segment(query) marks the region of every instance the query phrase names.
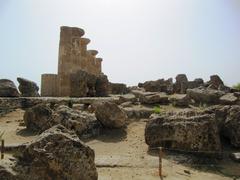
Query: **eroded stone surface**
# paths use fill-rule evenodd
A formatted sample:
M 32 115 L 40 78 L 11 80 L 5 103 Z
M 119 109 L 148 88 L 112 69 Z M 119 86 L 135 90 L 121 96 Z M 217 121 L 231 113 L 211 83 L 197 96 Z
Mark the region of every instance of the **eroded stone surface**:
M 35 82 L 22 78 L 18 77 L 20 78 L 17 78 L 17 80 L 19 83 L 19 88 L 18 86 L 20 93 L 21 91 L 21 96 L 26 97 L 38 97 L 40 96 L 38 92 L 39 90 L 39 88 Z
M 142 96 L 140 99 L 140 102 L 143 104 L 168 104 L 169 102 L 168 96 L 164 93 L 157 93 L 155 94 Z
M 83 135 L 88 136 L 93 136 L 98 135 L 101 128 L 101 124 L 97 120 L 94 114 L 90 114 L 90 113 L 77 110 L 75 110 L 64 105 L 62 105 L 55 107 L 57 109 L 52 109 L 48 106 L 51 106 L 46 104 L 41 104 L 39 105 L 32 107 L 34 108 L 30 108 L 25 112 L 24 117 L 24 121 L 27 128 L 27 129 L 39 132 L 42 132 L 50 128 L 55 125 L 60 124 L 66 127 L 67 129 L 72 130 L 76 133 L 79 137 Z
M 171 77 L 170 79 L 164 80 L 165 79 L 161 79 L 154 81 L 147 81 L 143 83 L 139 83 L 138 86 L 143 88 L 147 91 L 152 92 L 166 92 L 168 94 L 172 94 L 173 92 L 173 81 Z
M 170 102 L 174 105 L 172 106 L 186 107 L 188 106 L 190 101 L 187 95 L 185 94 L 173 94 L 175 95 L 171 95 L 169 98 Z
M 188 89 L 187 92 L 188 97 L 192 99 L 197 103 L 208 104 L 215 104 L 219 103 L 219 98 L 225 94 L 224 92 L 208 88 L 201 87 L 201 88 Z
M 236 147 L 240 147 L 240 106 L 236 105 L 234 105 L 228 110 L 227 115 L 227 116 L 224 122 L 223 121 L 222 132 L 223 136 L 224 136 L 230 139 L 231 144 Z
M 109 87 L 111 95 L 112 94 L 127 94 L 129 91 L 126 85 L 127 84 L 119 83 L 109 83 Z
M 186 75 L 184 74 L 178 74 L 176 77 L 176 83 L 174 85 L 174 92 L 177 93 L 181 94 L 185 94 L 188 87 L 188 79 Z
M 31 180 L 54 179 L 68 179 L 77 180 L 81 179 L 88 180 L 97 180 L 98 176 L 94 161 L 95 157 L 94 151 L 79 140 L 77 136 L 62 126 L 58 125 L 59 126 L 55 126 L 41 134 L 37 139 L 28 145 L 21 155 L 15 168 L 14 168 L 18 174 L 19 179 Z
M 198 115 L 187 117 L 189 116 L 182 116 L 178 115 L 176 116 L 158 116 L 152 119 L 147 123 L 145 131 L 145 137 L 146 143 L 150 146 L 156 147 L 160 146 L 174 150 L 195 151 L 215 151 L 217 152 L 221 150 L 221 145 L 220 140 L 217 123 L 216 124 L 214 116 L 210 115 Z
M 220 98 L 220 103 L 226 105 L 231 105 L 235 104 L 238 100 L 238 98 L 232 93 L 228 93 L 224 95 Z
M 18 97 L 20 96 L 15 84 L 14 83 L 13 81 L 6 79 L 0 79 L 0 97 Z
M 58 74 L 44 74 L 42 77 L 42 86 L 41 90 L 42 90 L 41 94 L 44 96 L 49 96 L 66 97 L 71 96 L 76 97 L 81 97 L 85 96 L 87 91 L 87 93 L 93 94 L 92 89 L 88 90 L 84 87 L 88 86 L 83 83 L 82 87 L 76 87 L 81 85 L 78 80 L 82 80 L 81 77 L 72 77 L 79 71 L 84 71 L 89 74 L 96 76 L 101 75 L 102 71 L 101 65 L 102 59 L 95 56 L 99 53 L 95 50 L 87 50 L 87 46 L 90 42 L 90 39 L 82 37 L 85 33 L 83 29 L 75 27 L 61 26 L 60 36 L 59 51 Z M 79 92 L 78 89 L 83 90 L 83 92 Z
M 105 127 L 112 128 L 121 128 L 125 125 L 127 118 L 127 116 L 125 112 L 119 108 L 116 104 L 108 102 L 104 102 L 100 104 L 96 107 L 96 113 L 95 111 L 96 117 Z
M 149 118 L 154 111 L 153 108 L 150 108 L 138 106 L 133 106 L 129 107 L 124 107 L 123 109 L 126 113 L 128 117 L 128 118 L 141 119 Z

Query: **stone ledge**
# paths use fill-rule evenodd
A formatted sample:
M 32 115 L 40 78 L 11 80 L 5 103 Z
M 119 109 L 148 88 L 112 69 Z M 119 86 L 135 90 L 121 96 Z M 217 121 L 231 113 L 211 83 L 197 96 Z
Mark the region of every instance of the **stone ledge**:
M 33 106 L 37 104 L 44 103 L 66 103 L 70 102 L 73 104 L 90 104 L 102 102 L 107 101 L 111 102 L 115 102 L 115 103 L 119 101 L 119 97 L 87 97 L 81 98 L 61 97 L 28 97 L 10 98 L 0 97 L 0 110 L 23 108 L 28 108 Z

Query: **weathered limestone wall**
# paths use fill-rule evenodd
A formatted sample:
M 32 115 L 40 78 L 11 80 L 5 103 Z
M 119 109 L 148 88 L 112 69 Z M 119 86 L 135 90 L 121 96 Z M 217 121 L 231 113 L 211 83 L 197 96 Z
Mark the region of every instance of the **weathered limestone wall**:
M 90 42 L 90 39 L 82 38 L 85 33 L 83 29 L 75 27 L 70 27 L 62 26 L 60 34 L 59 51 L 58 68 L 58 75 L 48 74 L 42 74 L 41 96 L 53 96 L 66 97 L 71 96 L 71 75 L 76 73 L 80 70 L 86 71 L 88 73 L 93 75 L 98 76 L 102 73 L 101 67 L 102 59 L 96 57 L 99 51 L 93 50 L 87 50 L 87 46 Z
M 41 96 L 46 97 L 54 97 L 58 96 L 58 75 L 54 74 L 42 74 L 41 81 Z
M 70 74 L 76 73 L 79 70 L 83 70 L 91 74 L 98 75 L 101 73 L 101 61 L 96 58 L 97 53 L 98 52 L 93 50 L 87 51 L 87 46 L 90 42 L 90 40 L 82 37 L 85 33 L 83 29 L 78 28 L 74 27 L 68 27 L 62 26 L 60 35 L 59 54 L 58 74 L 59 78 L 59 96 L 69 96 L 70 92 Z

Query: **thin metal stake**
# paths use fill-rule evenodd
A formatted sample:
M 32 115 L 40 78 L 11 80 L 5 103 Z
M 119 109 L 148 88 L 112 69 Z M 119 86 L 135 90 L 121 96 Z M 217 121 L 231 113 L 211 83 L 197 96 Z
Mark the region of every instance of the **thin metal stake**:
M 2 140 L 1 143 L 1 159 L 4 159 L 4 140 Z
M 162 151 L 162 147 L 160 147 L 159 152 L 159 176 L 161 180 L 162 178 L 162 158 L 163 152 Z

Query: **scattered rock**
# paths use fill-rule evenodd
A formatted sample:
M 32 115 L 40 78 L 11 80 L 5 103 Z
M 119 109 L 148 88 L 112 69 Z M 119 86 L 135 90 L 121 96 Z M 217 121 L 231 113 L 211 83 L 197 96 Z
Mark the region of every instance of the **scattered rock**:
M 0 79 L 0 97 L 18 97 L 20 96 L 18 91 L 13 81 L 6 79 Z
M 219 103 L 219 98 L 225 94 L 224 92 L 216 90 L 206 88 L 202 87 L 198 87 L 200 88 L 189 89 L 187 90 L 187 94 L 189 98 L 194 100 L 196 103 L 211 104 L 215 104 Z
M 145 90 L 141 89 L 137 90 L 132 90 L 132 95 L 133 93 L 135 97 L 139 99 L 143 98 L 145 96 L 153 95 L 157 93 L 155 92 L 145 92 Z
M 124 108 L 126 107 L 130 107 L 133 106 L 133 103 L 129 101 L 127 102 L 125 102 L 119 105 Z
M 127 116 L 125 112 L 119 108 L 116 104 L 108 102 L 103 102 L 97 106 L 95 114 L 96 114 L 96 117 L 105 127 L 110 128 L 121 128 L 125 125 L 127 118 Z
M 35 140 L 27 146 L 22 155 L 19 159 L 18 163 L 14 169 L 18 172 L 19 179 L 24 179 L 29 180 L 34 179 L 38 180 L 43 179 L 75 179 L 94 180 L 98 180 L 98 174 L 94 163 L 95 155 L 93 150 L 80 141 L 76 135 L 69 131 L 63 126 L 57 125 L 48 130 L 43 133 Z
M 221 132 L 223 136 L 228 138 L 233 146 L 238 147 L 240 147 L 240 107 L 239 105 L 235 105 L 231 107 L 228 112 L 227 117 L 224 122 Z
M 109 82 L 107 76 L 103 74 L 102 74 L 97 78 L 96 85 L 96 96 L 100 97 L 104 97 L 108 96 L 109 90 Z
M 232 93 L 228 93 L 224 95 L 220 98 L 220 104 L 228 105 L 232 105 L 236 103 L 238 100 L 238 98 Z
M 197 88 L 204 85 L 204 83 L 203 79 L 199 78 L 198 78 L 193 81 L 188 81 L 188 89 L 192 89 Z
M 152 94 L 146 94 L 140 97 L 139 101 L 143 104 L 168 104 L 169 102 L 168 95 L 167 97 L 166 93 L 156 93 Z
M 0 164 L 0 178 L 3 180 L 16 180 L 16 175 L 12 170 L 7 167 L 1 166 Z
M 33 131 L 42 132 L 50 128 L 55 125 L 60 124 L 66 127 L 67 129 L 75 131 L 75 132 L 79 137 L 83 135 L 86 136 L 93 136 L 98 135 L 102 126 L 101 125 L 97 120 L 94 114 L 72 109 L 64 105 L 62 105 L 53 110 L 48 105 L 44 104 L 40 104 L 38 105 L 37 105 L 32 108 L 27 109 L 24 115 L 24 121 L 26 125 L 27 129 L 29 129 Z
M 108 96 L 109 86 L 109 84 L 108 79 L 106 75 L 102 74 L 98 76 L 91 74 L 82 70 L 80 70 L 75 73 L 71 74 L 70 79 L 70 84 L 71 89 L 70 90 L 71 97 L 96 97 L 96 96 L 100 97 L 104 97 Z
M 140 106 L 135 106 L 131 107 L 126 107 L 122 109 L 126 112 L 126 113 L 128 117 L 129 118 L 138 119 L 142 119 L 149 118 L 154 111 L 153 108 L 149 108 Z
M 210 85 L 212 89 L 218 89 L 220 85 L 224 85 L 223 81 L 221 79 L 218 75 L 214 75 L 210 76 L 210 81 L 208 82 Z
M 222 91 L 226 93 L 230 93 L 231 92 L 231 88 L 224 85 L 220 84 L 218 88 L 219 91 Z
M 143 83 L 139 83 L 138 86 L 144 88 L 146 91 L 151 92 L 166 92 L 168 94 L 172 94 L 173 92 L 173 82 L 171 77 L 170 79 L 164 80 L 165 79 L 161 79 L 154 81 L 147 81 Z
M 117 83 L 109 83 L 109 86 L 111 94 L 127 94 L 129 91 L 126 85 L 127 84 Z
M 174 85 L 174 92 L 177 93 L 181 94 L 185 94 L 187 89 L 188 89 L 188 80 L 186 75 L 184 74 L 180 74 L 176 76 L 176 83 Z
M 217 152 L 221 150 L 221 145 L 218 131 L 218 127 L 216 122 L 214 116 L 210 115 L 197 115 L 188 117 L 186 116 L 182 116 L 176 115 L 178 116 L 159 116 L 152 119 L 147 123 L 145 130 L 145 140 L 148 145 L 152 147 L 158 147 L 160 146 L 174 150 L 194 151 L 198 152 L 199 151 L 207 151 L 205 152 L 215 151 Z
M 125 102 L 130 102 L 134 103 L 137 102 L 137 99 L 135 95 L 133 94 L 127 94 L 119 96 L 119 103 L 121 104 Z
M 173 94 L 175 95 L 171 95 L 169 98 L 170 102 L 174 105 L 173 106 L 183 107 L 187 107 L 189 104 L 189 99 L 187 95 L 185 94 Z
M 18 86 L 20 93 L 21 91 L 21 95 L 24 97 L 38 97 L 40 96 L 38 92 L 39 90 L 39 88 L 35 82 L 22 78 L 19 77 L 20 78 L 17 78 L 18 83 L 19 81 L 19 88 Z
M 66 127 L 67 129 L 75 131 L 75 132 L 79 137 L 83 135 L 84 133 L 84 136 L 94 136 L 99 134 L 101 128 L 101 124 L 97 120 L 94 114 L 92 114 L 82 111 L 72 109 L 66 106 L 59 106 L 54 113 L 52 117 L 54 124 L 60 124 Z
M 50 107 L 45 104 L 40 104 L 26 110 L 24 116 L 24 122 L 27 128 L 28 129 L 33 131 L 42 132 L 50 128 L 54 125 L 57 124 L 52 120 L 53 111 Z
M 97 77 L 91 74 L 81 70 L 78 71 L 70 76 L 70 82 L 71 86 L 70 95 L 72 97 L 80 97 L 95 96 L 96 92 L 95 87 Z
M 234 92 L 234 96 L 238 97 L 239 99 L 240 97 L 240 92 Z

